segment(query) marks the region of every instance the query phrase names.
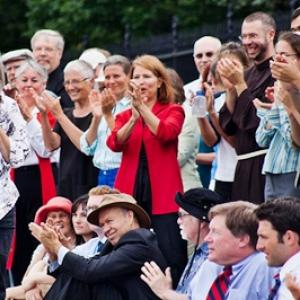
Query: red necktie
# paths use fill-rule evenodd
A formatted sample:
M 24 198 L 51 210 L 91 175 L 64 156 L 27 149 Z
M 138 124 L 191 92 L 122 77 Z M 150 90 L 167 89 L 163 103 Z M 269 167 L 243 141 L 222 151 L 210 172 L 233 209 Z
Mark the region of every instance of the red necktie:
M 206 300 L 221 300 L 225 299 L 225 296 L 228 290 L 229 285 L 230 281 L 230 276 L 232 273 L 232 267 L 230 266 L 226 266 L 221 274 L 216 278 L 211 287 L 208 293 Z

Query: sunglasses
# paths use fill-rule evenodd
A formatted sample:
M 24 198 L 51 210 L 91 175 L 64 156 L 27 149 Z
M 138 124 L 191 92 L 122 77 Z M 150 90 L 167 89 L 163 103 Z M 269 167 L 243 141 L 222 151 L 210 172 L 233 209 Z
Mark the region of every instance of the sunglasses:
M 214 54 L 214 52 L 210 51 L 209 52 L 199 53 L 195 54 L 194 56 L 199 59 L 203 58 L 205 56 L 209 58 L 211 58 Z

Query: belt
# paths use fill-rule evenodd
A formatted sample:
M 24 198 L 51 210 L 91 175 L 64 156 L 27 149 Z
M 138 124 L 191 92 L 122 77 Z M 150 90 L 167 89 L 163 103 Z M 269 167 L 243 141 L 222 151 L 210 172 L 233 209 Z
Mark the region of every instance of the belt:
M 239 161 L 242 160 L 243 160 L 259 156 L 263 155 L 267 153 L 268 149 L 261 149 L 263 150 L 259 150 L 244 154 L 238 155 L 237 158 Z

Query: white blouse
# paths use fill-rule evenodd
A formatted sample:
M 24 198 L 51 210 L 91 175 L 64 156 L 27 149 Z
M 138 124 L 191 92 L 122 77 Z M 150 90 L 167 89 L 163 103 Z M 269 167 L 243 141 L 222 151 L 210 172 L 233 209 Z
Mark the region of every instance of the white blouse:
M 10 157 L 9 162 L 6 162 L 0 151 L 0 220 L 13 208 L 19 196 L 18 190 L 10 178 L 9 173 L 9 168 L 16 168 L 21 166 L 29 152 L 29 142 L 27 136 L 26 123 L 23 118 L 15 101 L 1 93 L 0 106 L 0 128 L 5 132 L 9 139 L 10 145 Z

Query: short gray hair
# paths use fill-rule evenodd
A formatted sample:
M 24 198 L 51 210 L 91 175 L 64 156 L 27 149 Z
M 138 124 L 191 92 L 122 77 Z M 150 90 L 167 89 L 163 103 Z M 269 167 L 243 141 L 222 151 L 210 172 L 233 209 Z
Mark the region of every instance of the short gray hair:
M 104 64 L 103 69 L 104 71 L 106 67 L 113 65 L 119 65 L 121 66 L 123 70 L 126 75 L 130 75 L 129 74 L 131 70 L 131 64 L 128 58 L 124 56 L 120 55 L 113 55 L 109 57 L 108 57 L 106 62 Z
M 65 44 L 63 36 L 57 31 L 48 29 L 42 29 L 40 30 L 39 30 L 32 36 L 31 41 L 31 46 L 32 50 L 36 41 L 37 40 L 41 37 L 46 37 L 54 38 L 56 42 L 56 48 L 62 51 L 64 50 L 64 44 Z
M 87 62 L 80 60 L 75 60 L 71 61 L 65 66 L 64 70 L 64 74 L 65 74 L 70 71 L 75 71 L 80 73 L 85 78 L 89 79 L 93 79 L 94 77 L 94 72 L 91 66 Z
M 31 69 L 38 73 L 42 78 L 44 82 L 47 82 L 48 78 L 48 74 L 46 69 L 35 61 L 31 59 L 30 60 L 26 60 L 16 71 L 15 76 L 17 78 L 21 76 L 26 70 Z

